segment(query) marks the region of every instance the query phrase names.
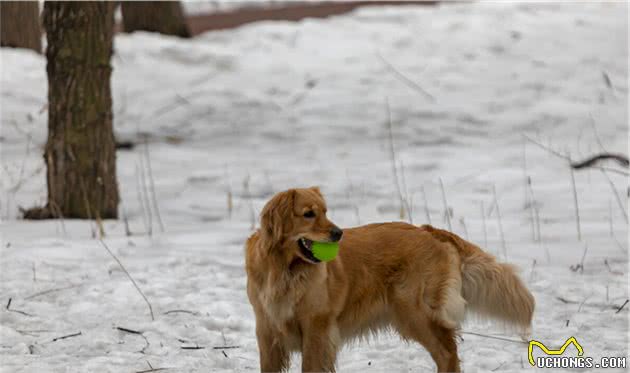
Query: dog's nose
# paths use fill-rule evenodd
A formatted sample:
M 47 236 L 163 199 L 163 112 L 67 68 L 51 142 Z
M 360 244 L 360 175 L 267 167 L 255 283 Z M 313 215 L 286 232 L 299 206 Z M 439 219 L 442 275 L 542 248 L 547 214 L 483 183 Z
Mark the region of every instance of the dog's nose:
M 336 242 L 340 240 L 343 234 L 343 231 L 337 227 L 336 226 L 331 229 L 330 234 L 331 241 Z

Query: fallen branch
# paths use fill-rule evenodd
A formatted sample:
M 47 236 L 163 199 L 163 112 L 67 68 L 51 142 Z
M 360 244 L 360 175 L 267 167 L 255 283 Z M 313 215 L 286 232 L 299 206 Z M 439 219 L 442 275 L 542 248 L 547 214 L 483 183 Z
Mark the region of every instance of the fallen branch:
M 59 337 L 54 338 L 52 341 L 53 342 L 55 342 L 59 340 L 65 339 L 82 335 L 82 333 L 80 330 L 79 332 L 66 335 Z
M 165 315 L 173 313 L 186 313 L 194 315 L 198 315 L 200 313 L 198 312 L 192 311 L 180 309 L 173 309 L 175 310 L 170 310 L 163 313 Z
M 180 348 L 184 350 L 198 350 L 205 349 L 205 347 L 201 346 L 181 346 Z
M 608 153 L 600 153 L 592 156 L 584 160 L 571 163 L 571 168 L 578 169 L 590 167 L 594 167 L 598 163 L 603 160 L 611 159 L 616 161 L 620 166 L 628 168 L 630 166 L 630 162 L 626 156 L 620 154 Z
M 99 241 L 103 247 L 118 264 L 140 294 L 146 303 L 149 309 L 152 321 L 156 320 L 155 319 L 151 303 L 149 301 L 130 274 L 119 259 L 118 259 L 101 238 Z
M 116 327 L 117 330 L 131 334 L 137 335 L 141 336 L 144 340 L 145 341 L 145 345 L 142 349 L 137 352 L 144 354 L 145 354 L 145 350 L 150 346 L 148 339 L 144 336 L 143 332 L 137 331 L 135 330 L 122 327 Z
M 116 329 L 120 331 L 128 333 L 133 334 L 141 335 L 143 332 L 138 331 L 122 327 L 117 326 Z
M 150 369 L 139 371 L 134 372 L 137 373 L 145 373 L 161 371 L 166 370 L 173 369 L 171 368 L 150 368 Z
M 561 296 L 556 296 L 556 299 L 565 304 L 576 304 L 580 305 L 579 308 L 583 307 L 581 306 L 604 308 L 609 308 L 617 310 L 619 307 L 615 305 L 606 304 L 602 303 L 586 303 L 584 299 L 584 301 L 578 301 L 565 298 Z
M 619 307 L 615 313 L 619 313 L 629 302 L 630 300 L 626 299 L 624 303 Z
M 524 134 L 522 135 L 530 142 L 549 153 L 565 160 L 568 162 L 569 166 L 572 166 L 572 160 L 567 156 L 544 145 L 528 136 Z M 593 165 L 592 167 L 602 170 L 606 170 L 612 172 L 626 176 L 630 176 L 630 173 L 616 169 L 612 168 Z
M 610 184 L 612 191 L 616 198 L 617 202 L 627 224 L 628 224 L 628 217 L 626 209 L 626 205 L 621 201 L 621 198 L 614 184 L 606 172 L 605 168 L 600 168 L 600 170 Z M 603 154 L 610 154 L 606 150 L 600 137 L 594 119 L 591 114 L 591 126 L 597 142 Z M 624 156 L 620 156 L 622 157 L 621 163 L 625 163 L 625 166 L 628 167 L 628 158 Z M 613 235 L 612 226 L 612 212 L 610 213 L 611 225 L 611 235 Z
M 229 349 L 233 349 L 240 348 L 240 346 L 236 345 L 232 345 L 234 346 L 214 346 L 213 348 L 214 350 Z
M 10 309 L 10 306 L 12 302 L 12 298 L 9 298 L 9 299 L 5 308 L 6 308 L 7 311 L 12 312 L 18 313 L 24 315 L 24 316 L 33 317 L 33 315 L 26 312 L 20 310 Z

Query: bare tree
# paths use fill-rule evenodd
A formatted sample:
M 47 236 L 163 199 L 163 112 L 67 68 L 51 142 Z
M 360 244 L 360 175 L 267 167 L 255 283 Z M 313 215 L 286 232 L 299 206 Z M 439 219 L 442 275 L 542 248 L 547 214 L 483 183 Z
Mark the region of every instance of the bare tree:
M 39 6 L 38 1 L 0 1 L 0 45 L 3 46 L 32 49 L 40 54 L 42 49 L 41 40 L 42 33 L 41 30 Z
M 122 1 L 121 6 L 124 32 L 144 31 L 156 32 L 169 35 L 173 35 L 187 38 L 191 36 L 183 11 L 180 1 Z
M 110 62 L 113 46 L 114 2 L 58 2 L 46 1 L 44 7 L 44 24 L 47 34 L 47 62 L 49 115 L 48 120 L 48 137 L 44 156 L 47 167 L 48 202 L 44 208 L 35 208 L 25 212 L 25 218 L 52 218 L 56 217 L 97 219 L 106 218 L 116 218 L 119 199 L 116 177 L 115 148 L 112 124 L 112 103 L 110 85 L 111 66 Z

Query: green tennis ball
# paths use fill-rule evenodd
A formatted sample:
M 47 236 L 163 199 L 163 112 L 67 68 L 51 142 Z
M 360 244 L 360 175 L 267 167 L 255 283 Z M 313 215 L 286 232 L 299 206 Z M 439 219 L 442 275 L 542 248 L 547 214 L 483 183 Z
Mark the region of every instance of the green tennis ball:
M 312 250 L 314 257 L 321 261 L 326 262 L 335 259 L 338 253 L 339 249 L 339 242 L 313 242 L 312 246 Z

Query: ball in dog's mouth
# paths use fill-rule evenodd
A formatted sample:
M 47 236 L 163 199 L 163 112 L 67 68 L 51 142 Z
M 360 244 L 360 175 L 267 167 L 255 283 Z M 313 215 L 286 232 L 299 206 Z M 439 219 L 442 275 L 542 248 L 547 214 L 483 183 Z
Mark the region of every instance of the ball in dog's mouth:
M 318 259 L 314 256 L 314 254 L 312 250 L 313 245 L 313 241 L 303 237 L 298 240 L 298 245 L 303 256 L 308 260 L 314 263 L 318 263 L 322 261 Z
M 339 242 L 317 242 L 304 238 L 300 238 L 298 241 L 298 245 L 303 256 L 309 261 L 314 263 L 325 262 L 335 259 L 338 253 L 339 249 Z

